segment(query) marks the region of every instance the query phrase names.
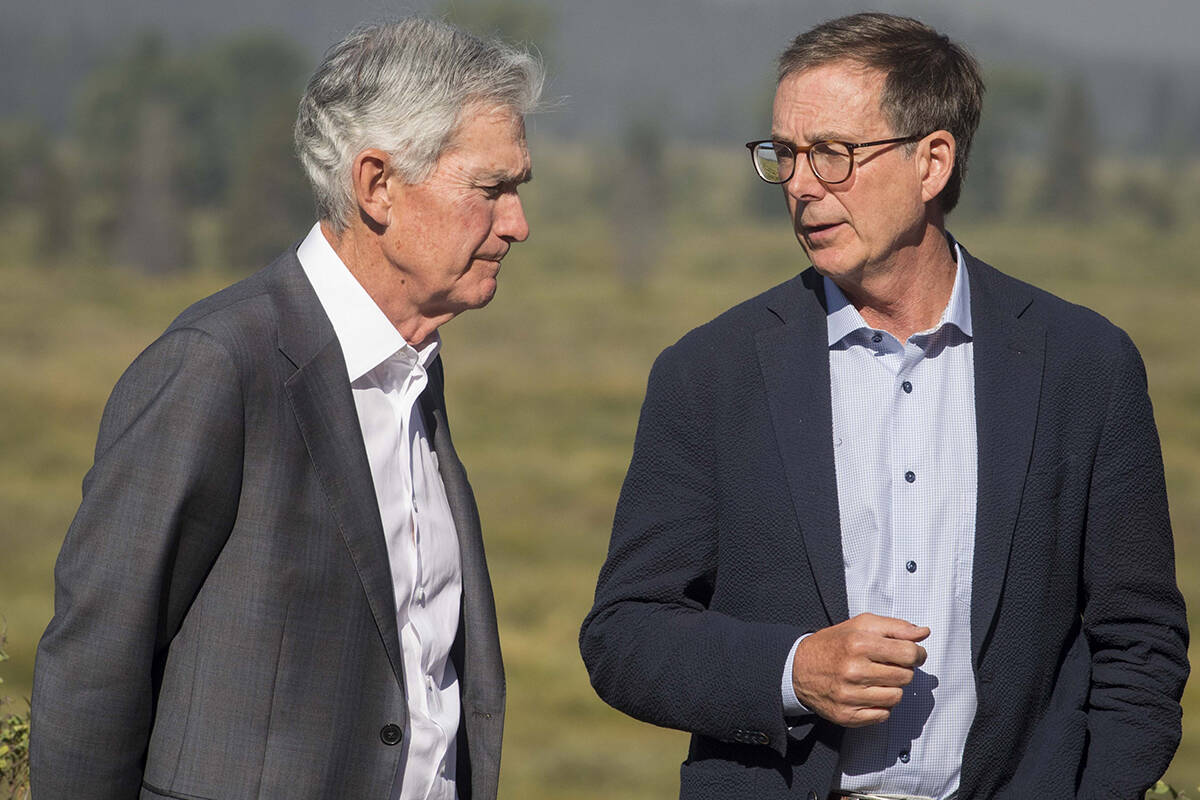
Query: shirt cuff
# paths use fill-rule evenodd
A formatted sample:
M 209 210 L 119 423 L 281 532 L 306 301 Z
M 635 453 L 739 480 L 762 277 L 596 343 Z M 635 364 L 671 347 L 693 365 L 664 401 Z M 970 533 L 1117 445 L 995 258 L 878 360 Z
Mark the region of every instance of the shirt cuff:
M 796 696 L 792 679 L 793 672 L 792 668 L 795 654 L 799 644 L 812 633 L 806 633 L 798 638 L 790 650 L 786 659 L 783 671 L 781 687 L 782 705 L 785 718 L 798 717 L 814 713 L 804 705 Z

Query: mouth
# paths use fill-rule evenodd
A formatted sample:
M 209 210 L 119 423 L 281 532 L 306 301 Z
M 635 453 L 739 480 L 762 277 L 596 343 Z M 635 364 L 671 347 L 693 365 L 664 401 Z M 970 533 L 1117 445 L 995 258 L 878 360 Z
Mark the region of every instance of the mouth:
M 472 258 L 470 263 L 482 268 L 487 268 L 499 270 L 503 256 L 491 255 L 476 255 Z M 468 269 L 471 267 L 468 264 Z
M 832 237 L 836 232 L 844 223 L 840 222 L 835 222 L 824 224 L 801 224 L 800 231 L 806 240 L 815 243 L 819 243 Z

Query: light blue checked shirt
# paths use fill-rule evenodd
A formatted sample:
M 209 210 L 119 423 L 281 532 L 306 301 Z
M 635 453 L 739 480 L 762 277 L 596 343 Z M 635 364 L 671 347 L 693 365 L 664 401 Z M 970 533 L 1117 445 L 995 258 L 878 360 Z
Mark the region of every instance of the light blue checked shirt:
M 870 328 L 833 282 L 825 278 L 835 464 L 849 615 L 866 612 L 903 619 L 932 629 L 923 645 L 929 654 L 887 722 L 846 730 L 840 750 L 839 770 L 841 790 L 945 799 L 958 788 L 964 743 L 977 706 L 970 650 L 970 612 L 977 484 L 977 446 L 969 280 L 960 248 L 954 243 L 958 269 L 950 299 L 936 328 L 913 335 L 903 344 L 890 334 Z M 782 688 L 785 715 L 807 714 L 790 685 L 793 648 L 785 665 Z

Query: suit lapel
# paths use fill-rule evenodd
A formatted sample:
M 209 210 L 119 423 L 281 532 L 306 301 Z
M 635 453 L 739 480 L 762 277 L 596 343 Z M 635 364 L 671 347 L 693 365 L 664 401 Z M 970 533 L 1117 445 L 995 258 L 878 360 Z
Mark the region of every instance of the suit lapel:
M 454 448 L 445 414 L 442 362 L 439 357 L 429 368 L 430 384 L 419 398 L 427 433 L 437 456 L 439 470 L 459 541 L 462 576 L 462 600 L 459 631 L 451 654 L 459 673 L 462 709 L 458 759 L 459 794 L 463 797 L 494 797 L 497 790 L 500 746 L 504 719 L 505 686 L 494 598 L 487 567 L 477 506 L 463 466 Z
M 1044 358 L 1045 328 L 1020 316 L 1033 300 L 1028 289 L 968 255 L 974 347 L 978 461 L 978 482 L 971 621 L 973 659 L 978 666 L 1002 593 L 1021 494 L 1032 451 Z M 819 276 L 810 269 L 789 286 L 792 292 L 769 306 L 784 323 L 757 333 L 757 347 L 772 423 L 811 569 L 831 624 L 848 618 L 832 439 L 832 420 L 826 322 Z
M 757 332 L 758 355 L 775 435 L 812 574 L 831 624 L 845 620 L 848 615 L 832 438 L 832 419 L 826 318 L 821 277 L 811 269 L 787 285 L 787 292 L 768 306 L 784 323 Z
M 1041 388 L 1045 340 L 1045 328 L 1020 316 L 1033 300 L 1029 289 L 967 255 L 966 260 L 970 277 L 978 459 L 977 509 L 971 608 L 972 653 L 974 665 L 978 668 L 1004 588 L 1013 536 L 1023 488 L 1030 461 Z
M 462 573 L 462 687 L 464 712 L 476 710 L 495 715 L 503 711 L 503 681 L 489 680 L 489 676 L 501 675 L 503 670 L 497 629 L 494 599 L 487 567 L 477 506 L 465 470 L 452 442 L 445 414 L 442 364 L 440 358 L 429 368 L 430 384 L 420 398 L 428 433 L 438 459 L 438 466 L 459 541 Z
M 395 610 L 395 600 L 386 544 L 368 461 L 342 351 L 331 326 L 293 251 L 280 279 L 281 325 L 279 348 L 296 369 L 284 384 L 312 463 L 356 569 L 398 683 L 403 687 L 403 667 Z

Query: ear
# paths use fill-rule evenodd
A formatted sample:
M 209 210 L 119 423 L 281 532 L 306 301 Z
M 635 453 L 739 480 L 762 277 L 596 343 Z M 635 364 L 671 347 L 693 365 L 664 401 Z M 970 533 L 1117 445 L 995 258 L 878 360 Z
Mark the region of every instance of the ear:
M 938 130 L 925 137 L 919 145 L 922 169 L 921 181 L 923 202 L 929 202 L 937 196 L 947 184 L 954 168 L 956 151 L 956 142 L 952 134 L 944 130 Z
M 372 147 L 360 152 L 353 161 L 351 171 L 352 184 L 356 201 L 363 214 L 380 226 L 386 225 L 390 217 L 391 198 L 387 190 L 388 168 L 388 155 L 383 151 Z

